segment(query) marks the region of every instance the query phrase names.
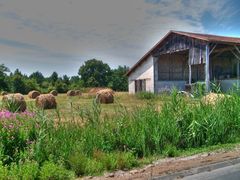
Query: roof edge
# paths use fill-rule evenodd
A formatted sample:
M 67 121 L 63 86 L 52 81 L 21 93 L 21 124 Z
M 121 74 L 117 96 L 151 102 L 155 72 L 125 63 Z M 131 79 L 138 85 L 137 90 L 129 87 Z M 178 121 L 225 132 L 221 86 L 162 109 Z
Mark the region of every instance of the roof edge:
M 132 66 L 126 74 L 128 76 L 142 63 L 150 56 L 152 51 L 160 45 L 169 35 L 173 33 L 179 35 L 185 36 L 196 39 L 201 40 L 207 42 L 212 42 L 221 43 L 225 44 L 240 45 L 240 39 L 239 37 L 239 42 L 235 42 L 231 41 L 223 40 L 220 38 L 235 38 L 233 37 L 228 36 L 223 36 L 208 34 L 194 33 L 190 32 L 178 31 L 170 30 L 166 35 L 149 50 L 137 63 Z M 208 38 L 211 37 L 213 38 Z M 218 38 L 220 39 L 217 39 Z

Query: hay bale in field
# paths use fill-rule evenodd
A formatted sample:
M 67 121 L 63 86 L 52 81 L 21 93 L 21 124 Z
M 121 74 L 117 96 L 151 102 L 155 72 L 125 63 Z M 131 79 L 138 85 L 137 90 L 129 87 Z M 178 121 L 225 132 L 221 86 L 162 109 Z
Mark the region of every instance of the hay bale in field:
M 34 99 L 40 95 L 40 92 L 39 92 L 35 90 L 32 91 L 31 90 L 28 94 L 28 97 L 32 99 Z
M 75 91 L 74 90 L 70 90 L 67 92 L 67 96 L 75 96 Z
M 1 94 L 3 96 L 9 94 L 5 91 L 2 91 Z
M 12 112 L 16 112 L 16 111 L 20 112 L 24 112 L 25 111 L 27 106 L 26 103 L 26 102 L 23 95 L 19 93 L 14 94 L 4 95 L 2 99 L 3 105 L 4 108 Z
M 222 98 L 230 97 L 229 95 L 219 94 L 214 93 L 210 93 L 206 95 L 202 98 L 202 102 L 206 104 L 210 104 L 215 105 L 217 101 L 224 99 Z
M 36 102 L 35 102 L 37 107 L 44 109 L 56 109 L 57 107 L 57 103 L 55 97 L 51 94 L 43 94 L 41 95 L 36 98 Z
M 96 95 L 99 91 L 103 90 L 107 90 L 111 92 L 113 95 L 114 93 L 114 91 L 112 89 L 108 88 L 99 87 L 95 87 L 95 88 L 90 89 L 88 93 L 90 95 Z
M 77 96 L 81 96 L 82 94 L 83 93 L 79 90 L 75 90 L 75 95 Z
M 53 96 L 57 96 L 58 94 L 59 93 L 55 90 L 53 90 L 49 93 L 53 95 Z
M 107 104 L 112 103 L 114 102 L 114 98 L 113 91 L 110 89 L 104 89 L 99 91 L 98 90 L 96 97 L 96 101 L 100 103 Z

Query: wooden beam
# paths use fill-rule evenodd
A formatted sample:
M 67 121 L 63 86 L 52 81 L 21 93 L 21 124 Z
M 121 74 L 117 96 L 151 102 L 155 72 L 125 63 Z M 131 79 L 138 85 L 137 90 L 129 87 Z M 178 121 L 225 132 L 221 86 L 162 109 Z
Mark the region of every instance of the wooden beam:
M 206 57 L 205 72 L 205 80 L 206 88 L 206 92 L 209 92 L 210 90 L 210 81 L 209 66 L 209 44 L 206 44 Z
M 209 55 L 213 52 L 217 45 L 216 43 L 212 48 L 209 53 Z
M 238 61 L 240 60 L 240 56 L 239 56 L 232 50 L 231 49 L 232 54 L 236 57 Z
M 240 50 L 236 45 L 234 46 L 235 48 L 238 52 L 240 55 Z
M 233 50 L 235 48 L 231 47 L 224 47 L 226 48 L 222 48 L 214 50 L 213 54 L 214 53 L 219 53 L 222 52 L 220 53 L 227 51 Z
M 239 89 L 239 73 L 240 75 L 239 70 L 239 59 L 237 62 L 237 89 Z

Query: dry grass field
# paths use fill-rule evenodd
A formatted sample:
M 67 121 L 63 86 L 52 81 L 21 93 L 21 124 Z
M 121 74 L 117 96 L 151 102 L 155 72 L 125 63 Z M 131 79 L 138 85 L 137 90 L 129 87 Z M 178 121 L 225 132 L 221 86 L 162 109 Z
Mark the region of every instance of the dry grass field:
M 116 92 L 114 95 L 114 103 L 110 104 L 101 104 L 101 115 L 113 116 L 116 112 L 118 112 L 120 108 L 124 109 L 125 108 L 130 111 L 131 111 L 139 107 L 141 107 L 150 103 L 153 103 L 159 107 L 165 102 L 170 100 L 170 96 L 164 95 L 160 95 L 150 99 L 150 100 L 143 99 L 139 98 L 135 95 L 128 94 L 128 92 Z M 70 96 L 70 97 L 65 94 L 58 94 L 58 96 L 56 96 L 57 105 L 57 109 L 51 110 L 46 110 L 47 114 L 57 115 L 57 112 L 61 114 L 61 117 L 63 121 L 70 120 L 75 116 L 75 120 L 77 120 L 77 116 L 76 114 L 79 108 L 80 109 L 87 109 L 91 108 L 93 104 L 95 99 L 95 95 L 89 95 L 88 93 L 84 93 L 80 96 Z M 28 109 L 31 111 L 36 108 L 35 101 L 34 99 L 30 99 L 27 95 L 24 95 L 25 101 L 26 99 Z M 0 95 L 0 99 L 3 99 L 2 98 Z M 55 117 L 57 120 L 57 116 Z M 1 104 L 1 100 L 0 101 Z

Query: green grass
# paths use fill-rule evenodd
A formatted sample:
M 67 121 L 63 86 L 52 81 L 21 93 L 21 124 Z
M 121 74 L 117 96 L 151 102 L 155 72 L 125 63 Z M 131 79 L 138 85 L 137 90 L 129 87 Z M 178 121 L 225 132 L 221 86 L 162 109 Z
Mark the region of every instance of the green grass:
M 31 163 L 36 164 L 33 179 L 36 177 L 43 177 L 47 179 L 44 175 L 48 173 L 48 177 L 59 178 L 58 175 L 64 178 L 73 178 L 73 171 L 76 176 L 91 175 L 97 175 L 101 174 L 105 171 L 112 171 L 118 169 L 126 170 L 152 161 L 157 157 L 172 157 L 210 151 L 221 148 L 231 148 L 240 142 L 240 97 L 233 93 L 230 98 L 223 98 L 214 105 L 204 104 L 198 99 L 193 99 L 185 98 L 174 92 L 171 96 L 163 95 L 154 96 L 154 98 L 140 98 L 137 96 L 120 93 L 115 94 L 115 104 L 101 105 L 94 103 L 93 99 L 85 94 L 83 97 L 75 97 L 69 98 L 64 95 L 57 96 L 58 110 L 53 110 L 41 111 L 35 108 L 32 100 L 27 99 L 30 109 L 37 113 L 34 117 L 22 119 L 21 123 L 17 129 L 6 130 L 0 122 L 0 133 L 1 137 L 6 137 L 5 141 L 1 141 L 0 148 L 0 161 L 2 164 L 0 172 L 14 174 L 21 172 L 19 164 Z M 13 142 L 6 140 L 10 137 L 14 137 Z M 19 123 L 19 118 L 17 121 L 13 120 L 13 123 Z M 29 138 L 32 143 L 28 144 Z

